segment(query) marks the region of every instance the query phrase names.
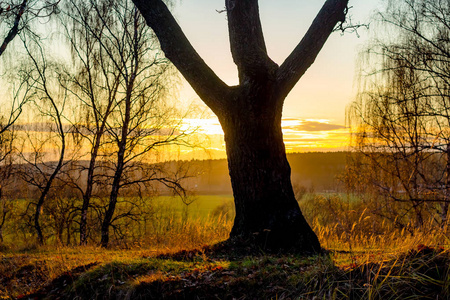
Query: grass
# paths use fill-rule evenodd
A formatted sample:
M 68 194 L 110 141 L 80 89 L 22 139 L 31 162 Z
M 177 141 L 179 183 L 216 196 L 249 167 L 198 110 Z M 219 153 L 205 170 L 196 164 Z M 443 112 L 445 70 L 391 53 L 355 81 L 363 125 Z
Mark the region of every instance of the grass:
M 110 257 L 103 262 L 87 265 L 63 272 L 53 280 L 43 284 L 32 293 L 3 295 L 5 297 L 46 299 L 350 299 L 449 299 L 449 285 L 450 255 L 446 250 L 423 247 L 398 255 L 394 258 L 373 263 L 365 263 L 337 266 L 332 255 L 305 257 L 290 255 L 257 255 L 228 260 L 226 256 L 205 252 L 185 252 L 185 256 L 148 257 L 137 252 L 126 251 L 127 257 Z M 83 257 L 90 252 L 85 249 L 81 251 Z
M 146 240 L 139 240 L 124 249 L 122 244 L 107 250 L 92 246 L 86 247 L 62 247 L 52 246 L 20 248 L 5 248 L 0 254 L 0 299 L 34 298 L 63 299 L 450 299 L 450 255 L 447 228 L 436 228 L 431 221 L 412 235 L 404 230 L 396 230 L 387 222 L 380 222 L 363 208 L 358 208 L 355 200 L 348 204 L 319 195 L 314 198 L 306 199 L 300 203 L 304 212 L 322 244 L 329 252 L 322 256 L 305 257 L 284 254 L 276 255 L 261 252 L 257 255 L 236 255 L 232 248 L 213 252 L 206 246 L 226 239 L 232 223 L 222 215 L 228 213 L 226 204 L 231 198 L 219 195 L 211 199 L 200 197 L 195 209 L 202 210 L 202 214 L 189 215 L 188 222 L 182 220 L 183 206 L 175 203 L 175 214 L 170 218 L 161 218 L 159 226 L 167 229 L 157 234 L 149 234 Z M 213 218 L 212 213 L 215 209 L 212 204 L 219 206 L 225 204 Z M 325 203 L 328 210 L 315 211 L 317 206 L 324 207 Z M 164 202 L 170 199 L 159 198 Z

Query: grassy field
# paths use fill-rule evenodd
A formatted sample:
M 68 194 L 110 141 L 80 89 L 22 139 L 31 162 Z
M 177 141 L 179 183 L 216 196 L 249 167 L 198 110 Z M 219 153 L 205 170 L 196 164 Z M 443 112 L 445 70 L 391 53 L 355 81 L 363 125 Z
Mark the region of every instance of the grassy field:
M 158 197 L 154 205 L 164 207 L 162 211 L 171 212 L 171 218 L 160 219 L 165 230 L 156 235 L 148 234 L 148 240 L 127 245 L 125 250 L 122 244 L 106 250 L 94 246 L 80 247 L 45 246 L 23 248 L 5 247 L 0 254 L 0 299 L 275 299 L 450 299 L 450 258 L 447 228 L 437 228 L 431 223 L 413 234 L 400 230 L 395 230 L 386 222 L 379 222 L 364 209 L 359 209 L 356 201 L 343 201 L 328 195 L 308 195 L 300 203 L 302 209 L 327 252 L 320 256 L 304 257 L 288 254 L 267 254 L 262 249 L 245 254 L 232 248 L 212 248 L 208 246 L 227 239 L 233 221 L 225 214 L 231 214 L 232 197 L 227 195 L 199 196 L 188 207 L 188 219 L 183 221 L 187 206 L 168 197 Z
M 199 195 L 193 196 L 188 199 L 193 202 L 187 205 L 179 198 L 170 196 L 160 196 L 153 200 L 156 206 L 167 206 L 174 211 L 181 215 L 187 210 L 190 217 L 195 219 L 200 218 L 206 218 L 214 214 L 224 213 L 227 212 L 233 214 L 232 210 L 234 206 L 233 199 L 233 195 Z

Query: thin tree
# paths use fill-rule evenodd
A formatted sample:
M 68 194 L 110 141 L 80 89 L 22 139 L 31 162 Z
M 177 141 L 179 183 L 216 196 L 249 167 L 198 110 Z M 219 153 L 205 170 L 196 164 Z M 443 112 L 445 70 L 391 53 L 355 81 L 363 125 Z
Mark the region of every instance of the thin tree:
M 12 208 L 13 192 L 14 188 L 12 183 L 17 175 L 15 165 L 17 162 L 17 155 L 15 147 L 15 141 L 17 136 L 17 132 L 15 125 L 23 111 L 24 107 L 29 100 L 34 96 L 32 83 L 30 83 L 30 73 L 15 70 L 9 73 L 8 80 L 12 84 L 11 93 L 11 97 L 6 99 L 10 104 L 2 103 L 2 110 L 0 113 L 0 207 L 0 241 L 3 241 L 2 232 L 4 226 L 7 218 Z
M 271 249 L 291 249 L 301 252 L 320 252 L 320 244 L 315 234 L 305 220 L 296 201 L 290 179 L 290 168 L 286 156 L 281 127 L 283 101 L 294 86 L 312 64 L 331 33 L 339 22 L 345 22 L 348 0 L 327 0 L 300 43 L 280 66 L 271 60 L 267 52 L 261 25 L 257 0 L 225 0 L 231 50 L 239 75 L 239 86 L 228 86 L 208 67 L 189 42 L 172 15 L 162 0 L 133 0 L 149 25 L 157 35 L 164 53 L 178 69 L 205 103 L 218 117 L 225 134 L 226 150 L 236 210 L 234 225 L 230 235 L 231 239 L 257 245 Z
M 67 128 L 63 123 L 63 112 L 67 95 L 64 91 L 59 95 L 53 92 L 55 81 L 55 73 L 52 64 L 48 62 L 45 52 L 38 39 L 31 39 L 32 41 L 24 40 L 24 45 L 31 62 L 31 66 L 28 71 L 30 74 L 30 83 L 36 92 L 33 100 L 36 110 L 40 112 L 42 116 L 48 117 L 50 121 L 50 125 L 47 129 L 52 136 L 47 139 L 42 140 L 28 132 L 28 139 L 26 143 L 32 147 L 31 156 L 21 151 L 21 159 L 26 162 L 27 167 L 21 172 L 22 178 L 30 185 L 37 187 L 39 193 L 34 212 L 33 225 L 36 231 L 38 242 L 43 245 L 45 241 L 40 219 L 46 199 L 57 177 L 63 166 L 66 152 L 66 135 Z M 56 145 L 57 153 L 54 159 L 50 158 L 43 153 L 43 149 L 46 143 L 56 138 Z M 48 110 L 44 109 L 48 106 Z
M 107 43 L 106 38 L 110 34 L 109 27 L 98 21 L 101 17 L 97 14 L 106 12 L 104 8 L 109 2 L 76 1 L 72 0 L 64 7 L 59 20 L 64 30 L 64 35 L 71 47 L 73 64 L 76 70 L 66 74 L 65 87 L 73 96 L 81 118 L 74 124 L 77 131 L 88 144 L 82 147 L 89 148 L 89 164 L 80 166 L 82 172 L 87 171 L 86 183 L 80 185 L 74 182 L 82 194 L 83 200 L 80 215 L 80 245 L 87 245 L 88 233 L 88 211 L 95 187 L 96 177 L 102 174 L 96 174 L 101 147 L 104 142 L 104 135 L 107 129 L 107 121 L 115 106 L 115 100 L 120 84 L 120 72 L 108 54 L 108 50 L 103 44 Z
M 92 1 L 87 5 L 91 13 L 83 25 L 92 39 L 98 43 L 99 59 L 113 67 L 101 70 L 113 78 L 108 82 L 104 77 L 102 82 L 95 82 L 96 85 L 104 84 L 110 98 L 104 105 L 111 105 L 108 116 L 102 115 L 107 132 L 101 158 L 105 169 L 107 169 L 105 182 L 110 190 L 108 203 L 102 216 L 101 235 L 101 246 L 107 247 L 110 237 L 110 229 L 119 218 L 133 215 L 129 212 L 115 215 L 121 189 L 132 188 L 140 189 L 150 187 L 152 183 L 160 182 L 178 191 L 182 190 L 180 182 L 183 176 L 172 178 L 166 174 L 156 165 L 150 165 L 149 153 L 160 147 L 177 143 L 186 144 L 187 131 L 181 130 L 181 119 L 172 114 L 172 109 L 165 105 L 163 101 L 170 83 L 171 67 L 168 60 L 161 55 L 155 38 L 132 3 L 108 0 L 98 2 Z

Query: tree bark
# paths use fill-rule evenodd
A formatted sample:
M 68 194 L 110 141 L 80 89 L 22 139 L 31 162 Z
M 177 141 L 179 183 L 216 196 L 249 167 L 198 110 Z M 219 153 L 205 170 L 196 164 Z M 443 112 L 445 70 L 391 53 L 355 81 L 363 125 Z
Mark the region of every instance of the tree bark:
M 80 230 L 80 245 L 86 245 L 88 236 L 87 235 L 87 215 L 93 190 L 94 180 L 94 175 L 98 153 L 100 145 L 101 138 L 104 132 L 105 122 L 102 120 L 102 124 L 98 132 L 96 132 L 95 144 L 91 152 L 90 164 L 89 165 L 87 177 L 86 189 L 83 195 L 83 201 L 81 209 Z M 109 109 L 110 104 L 109 102 L 108 109 Z
M 304 218 L 296 201 L 290 179 L 291 171 L 286 155 L 281 126 L 281 105 L 274 110 L 270 103 L 277 102 L 281 103 L 278 92 L 271 91 L 269 87 L 270 83 L 263 85 L 256 85 L 250 86 L 236 95 L 234 101 L 235 105 L 228 108 L 229 114 L 218 116 L 224 130 L 229 171 L 233 190 L 236 212 L 236 216 L 230 237 L 248 242 L 253 241 L 259 247 L 269 250 L 293 250 L 301 252 L 319 252 L 321 248 L 318 239 Z
M 162 0 L 133 0 L 148 24 L 155 32 L 166 55 L 178 69 L 205 103 L 218 117 L 224 130 L 229 169 L 236 209 L 236 216 L 230 239 L 242 239 L 259 247 L 275 250 L 290 249 L 301 252 L 320 252 L 320 245 L 318 239 L 305 220 L 295 199 L 290 179 L 290 168 L 286 158 L 281 127 L 281 116 L 284 99 L 296 83 L 314 61 L 329 36 L 338 22 L 345 20 L 345 16 L 348 0 L 327 0 L 304 37 L 283 64 L 279 67 L 268 57 L 259 16 L 258 0 L 226 0 L 231 51 L 239 73 L 240 86 L 230 87 L 223 83 L 198 55 L 165 5 Z

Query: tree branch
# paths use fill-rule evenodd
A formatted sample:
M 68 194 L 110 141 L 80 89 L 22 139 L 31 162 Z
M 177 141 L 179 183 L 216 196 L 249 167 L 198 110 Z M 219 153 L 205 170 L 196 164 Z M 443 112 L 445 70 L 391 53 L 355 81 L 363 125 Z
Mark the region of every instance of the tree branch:
M 218 115 L 223 109 L 226 96 L 232 91 L 209 67 L 198 54 L 190 43 L 180 27 L 162 0 L 133 0 L 149 26 L 153 29 L 159 40 L 163 51 L 168 59 L 174 64 L 204 102 Z
M 280 67 L 277 74 L 277 79 L 280 89 L 285 97 L 313 63 L 329 36 L 333 31 L 337 23 L 345 21 L 348 0 L 327 0 L 314 20 L 312 24 L 303 38 L 297 46 Z
M 245 82 L 247 77 L 257 77 L 266 76 L 270 71 L 274 72 L 279 68 L 268 56 L 259 15 L 258 0 L 226 0 L 226 5 L 228 20 L 228 24 L 231 50 L 234 62 L 238 67 L 240 82 Z
M 19 23 L 27 5 L 28 0 L 23 0 L 19 8 L 19 10 L 15 18 L 13 27 L 9 30 L 8 34 L 5 38 L 1 46 L 0 47 L 0 56 L 1 56 L 10 42 L 15 38 L 19 31 Z

